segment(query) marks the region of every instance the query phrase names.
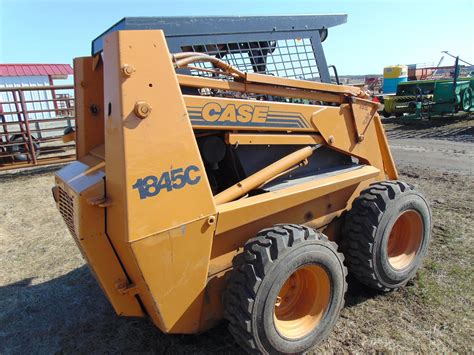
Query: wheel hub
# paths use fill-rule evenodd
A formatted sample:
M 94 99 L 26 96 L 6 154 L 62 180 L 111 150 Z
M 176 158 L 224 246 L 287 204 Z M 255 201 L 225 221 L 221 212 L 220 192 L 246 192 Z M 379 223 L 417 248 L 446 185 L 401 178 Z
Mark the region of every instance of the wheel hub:
M 415 258 L 422 242 L 423 234 L 423 222 L 419 213 L 413 210 L 407 210 L 400 215 L 395 222 L 390 233 L 387 246 L 387 251 L 389 264 L 396 270 L 401 270 L 411 265 Z
M 319 324 L 330 302 L 330 279 L 325 269 L 318 265 L 308 265 L 300 268 L 293 273 L 286 281 L 280 290 L 275 302 L 274 313 L 274 320 L 275 326 L 280 335 L 289 339 L 297 339 L 305 336 L 313 331 Z

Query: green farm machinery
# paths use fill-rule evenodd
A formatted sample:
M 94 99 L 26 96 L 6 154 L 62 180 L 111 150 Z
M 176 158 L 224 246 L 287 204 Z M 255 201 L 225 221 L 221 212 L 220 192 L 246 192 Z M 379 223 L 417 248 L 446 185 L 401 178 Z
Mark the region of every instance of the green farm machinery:
M 440 116 L 457 113 L 461 111 L 469 112 L 474 110 L 474 102 L 473 98 L 474 86 L 474 77 L 459 78 L 459 67 L 456 62 L 454 74 L 452 79 L 428 80 L 402 82 L 398 84 L 396 94 L 394 95 L 388 95 L 383 98 L 384 108 L 382 114 L 386 117 L 394 116 L 408 118 L 429 118 L 435 116 Z

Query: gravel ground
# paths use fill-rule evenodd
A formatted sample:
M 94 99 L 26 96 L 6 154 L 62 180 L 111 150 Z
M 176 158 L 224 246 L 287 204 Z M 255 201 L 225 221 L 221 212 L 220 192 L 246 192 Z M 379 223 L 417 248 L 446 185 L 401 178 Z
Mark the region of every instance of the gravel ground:
M 472 120 L 410 125 L 400 125 L 388 122 L 386 128 L 401 175 L 401 179 L 414 184 L 425 193 L 432 205 L 434 222 L 433 239 L 426 259 L 416 278 L 405 287 L 389 294 L 382 294 L 368 290 L 351 279 L 345 307 L 336 326 L 329 339 L 316 351 L 367 353 L 377 351 L 442 352 L 459 352 L 466 353 L 474 351 L 473 278 L 473 238 L 474 184 L 472 159 L 474 148 Z M 89 271 L 55 208 L 50 194 L 55 168 L 44 168 L 39 170 L 0 174 L 0 264 L 0 353 L 123 353 L 127 352 L 152 353 L 241 353 L 223 324 L 213 330 L 198 336 L 176 336 L 164 335 L 145 319 L 123 319 L 116 316 Z
M 420 167 L 436 170 L 442 172 L 454 172 L 472 176 L 474 172 L 474 135 L 473 116 L 471 120 L 465 119 L 454 121 L 450 119 L 429 122 L 423 121 L 419 122 L 417 121 L 407 124 L 401 125 L 391 121 L 385 125 L 392 152 L 399 166 L 411 166 L 415 168 Z

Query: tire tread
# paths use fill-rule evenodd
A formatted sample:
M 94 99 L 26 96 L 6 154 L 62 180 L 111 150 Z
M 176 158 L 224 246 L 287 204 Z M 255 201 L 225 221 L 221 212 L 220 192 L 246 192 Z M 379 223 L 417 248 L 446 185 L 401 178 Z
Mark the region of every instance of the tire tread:
M 256 237 L 251 239 L 245 244 L 243 253 L 234 258 L 234 268 L 228 280 L 228 285 L 224 293 L 224 317 L 228 320 L 230 333 L 238 340 L 240 345 L 250 354 L 259 353 L 253 333 L 251 320 L 255 298 L 259 286 L 272 264 L 294 245 L 311 240 L 324 241 L 339 256 L 340 260 L 344 260 L 343 254 L 337 252 L 337 244 L 329 241 L 325 235 L 320 232 L 305 226 L 293 224 L 279 224 L 271 228 L 264 229 L 258 233 Z M 344 265 L 344 294 L 347 290 L 347 269 Z
M 372 259 L 373 249 L 377 228 L 383 213 L 387 210 L 389 203 L 402 194 L 414 190 L 413 186 L 404 182 L 398 181 L 384 181 L 371 184 L 368 188 L 362 191 L 360 196 L 354 202 L 352 208 L 346 216 L 343 233 L 344 237 L 341 245 L 347 258 L 346 261 L 349 271 L 358 281 L 372 288 L 386 292 L 394 289 L 382 285 L 376 276 Z

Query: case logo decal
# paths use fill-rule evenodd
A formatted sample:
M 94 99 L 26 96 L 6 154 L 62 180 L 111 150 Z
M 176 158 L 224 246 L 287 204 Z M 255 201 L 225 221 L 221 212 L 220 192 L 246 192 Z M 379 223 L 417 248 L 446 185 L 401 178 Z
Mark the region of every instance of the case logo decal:
M 302 113 L 298 112 L 276 111 L 271 111 L 270 106 L 260 105 L 238 104 L 231 103 L 227 104 L 223 104 L 216 102 L 209 102 L 202 106 L 188 106 L 187 109 L 192 124 L 198 126 L 212 126 L 239 127 L 265 127 L 288 128 L 309 128 L 309 127 Z

